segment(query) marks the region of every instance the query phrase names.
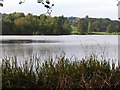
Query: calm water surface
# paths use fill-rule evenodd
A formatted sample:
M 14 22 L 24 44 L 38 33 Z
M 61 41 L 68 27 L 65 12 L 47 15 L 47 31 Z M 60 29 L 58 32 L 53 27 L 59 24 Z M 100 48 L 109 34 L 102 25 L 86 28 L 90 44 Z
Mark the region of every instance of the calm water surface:
M 68 58 L 79 58 L 77 59 L 86 58 L 84 57 L 88 58 L 91 54 L 95 54 L 100 58 L 104 57 L 102 58 L 113 59 L 118 59 L 118 36 L 116 35 L 70 35 L 66 36 L 65 35 L 61 36 L 0 36 L 0 42 L 1 40 L 0 47 L 0 57 L 1 59 L 7 56 L 8 57 L 10 58 L 14 56 L 15 55 L 19 61 L 21 61 L 25 59 L 27 60 L 28 58 L 28 61 L 30 57 L 35 56 L 39 58 L 45 59 L 51 57 L 55 58 L 57 56 L 64 55 Z

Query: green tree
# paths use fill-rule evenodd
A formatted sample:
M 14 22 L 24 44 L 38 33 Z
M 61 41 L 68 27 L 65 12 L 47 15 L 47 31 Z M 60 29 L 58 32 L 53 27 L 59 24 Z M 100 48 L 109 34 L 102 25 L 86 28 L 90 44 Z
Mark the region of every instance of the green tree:
M 26 28 L 25 27 L 27 24 L 28 23 L 26 18 L 24 17 L 20 17 L 22 18 L 18 18 L 14 20 L 14 26 L 15 24 L 14 30 L 15 34 L 27 34 Z
M 89 22 L 88 27 L 88 33 L 90 33 L 94 30 L 92 30 L 91 22 Z
M 63 25 L 63 31 L 64 29 L 63 34 L 70 34 L 71 32 L 71 27 L 69 23 L 67 22 L 69 21 L 65 21 Z
M 58 35 L 71 34 L 71 26 L 70 22 L 68 18 L 63 16 L 55 17 L 47 16 L 43 14 L 39 15 L 41 16 L 34 15 L 30 13 L 26 15 L 24 13 L 18 12 L 13 12 L 15 13 L 6 14 L 2 14 L 2 33 L 7 35 L 20 34 L 18 35 L 22 34 L 26 35 L 26 34 L 47 35 Z M 93 32 L 91 31 L 104 32 L 120 32 L 120 24 L 119 22 L 114 20 L 114 21 L 109 19 L 105 19 L 89 18 L 87 15 L 86 18 L 82 18 L 76 21 L 73 21 L 74 27 L 76 27 L 78 31 L 81 34 L 85 34 Z M 77 20 L 75 19 L 74 19 L 72 20 Z
M 86 31 L 86 26 L 84 22 L 79 22 L 77 26 L 77 28 L 81 35 L 82 34 L 86 34 L 87 30 Z
M 85 23 L 87 31 L 88 31 L 89 19 L 89 17 L 88 14 L 85 18 Z
M 14 30 L 13 32 L 13 24 L 11 20 L 6 20 L 8 21 L 4 20 L 2 22 L 2 34 L 7 34 L 5 35 L 12 34 L 13 34 Z
M 11 14 L 13 20 L 14 20 L 21 17 L 25 17 L 25 14 L 21 12 L 15 12 Z
M 2 34 L 7 34 L 5 35 L 12 34 L 13 34 L 13 28 L 14 24 L 13 23 L 11 14 L 3 14 L 2 25 Z
M 94 31 L 95 31 L 99 32 L 100 30 L 101 24 L 99 20 L 95 20 L 92 24 Z
M 110 33 L 112 33 L 114 30 L 114 25 L 113 24 L 109 24 L 107 28 L 107 32 Z

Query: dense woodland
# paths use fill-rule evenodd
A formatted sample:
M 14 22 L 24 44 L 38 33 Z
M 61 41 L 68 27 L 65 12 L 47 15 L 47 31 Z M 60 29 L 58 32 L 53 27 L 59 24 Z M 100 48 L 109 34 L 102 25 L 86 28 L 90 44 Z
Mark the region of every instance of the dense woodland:
M 111 20 L 107 18 L 91 18 L 88 16 L 84 17 L 86 18 L 70 17 L 66 17 L 62 16 L 56 17 L 47 16 L 43 14 L 37 16 L 30 13 L 26 15 L 24 13 L 18 12 L 13 12 L 15 13 L 7 14 L 2 14 L 3 18 L 2 19 L 2 34 L 5 35 L 62 35 L 79 34 L 91 34 L 99 32 L 110 33 L 115 33 L 119 34 L 120 30 L 120 22 L 113 20 Z

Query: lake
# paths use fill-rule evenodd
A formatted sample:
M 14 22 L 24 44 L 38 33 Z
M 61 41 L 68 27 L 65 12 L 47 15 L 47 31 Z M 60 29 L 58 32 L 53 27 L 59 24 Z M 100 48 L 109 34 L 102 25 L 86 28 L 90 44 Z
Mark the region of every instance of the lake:
M 113 60 L 111 59 L 118 60 L 118 35 L 70 35 L 52 36 L 44 36 L 40 35 L 42 36 L 0 36 L 0 42 L 1 40 L 0 47 L 0 59 L 1 59 L 7 56 L 9 58 L 13 57 L 15 55 L 19 61 L 25 60 L 29 60 L 31 58 L 29 57 L 35 56 L 44 60 L 50 57 L 54 58 L 63 55 L 65 55 L 66 58 L 74 59 L 89 58 L 90 55 L 94 54 L 98 56 L 98 58 L 103 58 Z

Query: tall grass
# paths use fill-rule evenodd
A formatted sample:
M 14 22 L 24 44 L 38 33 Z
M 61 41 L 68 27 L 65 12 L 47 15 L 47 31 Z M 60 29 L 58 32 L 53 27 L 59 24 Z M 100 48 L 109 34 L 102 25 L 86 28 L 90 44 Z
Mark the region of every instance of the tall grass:
M 92 55 L 91 56 L 89 59 L 76 60 L 72 60 L 72 61 L 68 59 L 63 56 L 61 57 L 57 57 L 55 62 L 52 58 L 51 58 L 43 63 L 42 64 L 38 58 L 35 58 L 31 59 L 28 61 L 23 62 L 25 63 L 19 64 L 16 57 L 9 59 L 7 57 L 2 59 L 2 87 L 5 88 L 25 88 L 25 89 L 29 88 L 44 89 L 55 90 L 59 89 L 63 90 L 66 89 L 70 89 L 70 90 L 79 88 L 80 89 L 84 88 L 85 89 L 101 89 L 105 88 L 112 89 L 116 88 L 119 89 L 120 87 L 120 67 L 115 67 L 115 66 L 114 62 L 111 69 L 109 61 L 103 60 L 99 60 L 96 56 Z

